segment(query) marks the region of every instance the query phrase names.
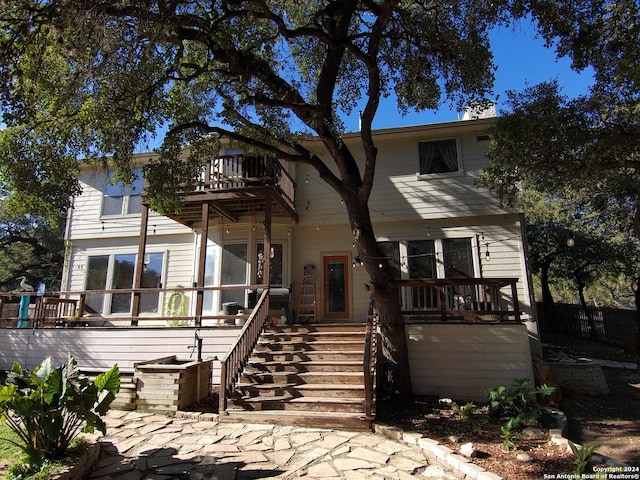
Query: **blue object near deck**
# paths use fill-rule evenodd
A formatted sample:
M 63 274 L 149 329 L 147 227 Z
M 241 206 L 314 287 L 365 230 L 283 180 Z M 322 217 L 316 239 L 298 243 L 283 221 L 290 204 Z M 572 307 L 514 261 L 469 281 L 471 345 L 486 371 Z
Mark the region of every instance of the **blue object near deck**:
M 19 313 L 18 315 L 20 319 L 26 319 L 24 320 L 20 320 L 16 323 L 18 328 L 24 328 L 28 327 L 28 321 L 26 320 L 29 316 L 29 312 L 30 296 L 28 295 L 23 295 L 20 300 Z

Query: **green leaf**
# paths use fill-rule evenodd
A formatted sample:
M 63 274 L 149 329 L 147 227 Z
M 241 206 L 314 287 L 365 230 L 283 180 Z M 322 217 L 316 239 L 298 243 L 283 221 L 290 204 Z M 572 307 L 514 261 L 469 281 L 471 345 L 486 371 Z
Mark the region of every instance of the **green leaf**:
M 98 389 L 99 390 L 106 390 L 110 392 L 115 395 L 119 392 L 120 384 L 120 372 L 117 364 L 114 364 L 109 370 L 97 376 L 94 382 Z

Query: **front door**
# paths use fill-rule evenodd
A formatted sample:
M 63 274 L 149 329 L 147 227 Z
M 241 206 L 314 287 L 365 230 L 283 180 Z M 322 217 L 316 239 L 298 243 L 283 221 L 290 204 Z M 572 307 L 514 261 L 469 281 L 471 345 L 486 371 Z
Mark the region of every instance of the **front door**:
M 350 264 L 348 255 L 332 255 L 324 257 L 324 315 L 326 319 L 350 319 L 349 269 Z

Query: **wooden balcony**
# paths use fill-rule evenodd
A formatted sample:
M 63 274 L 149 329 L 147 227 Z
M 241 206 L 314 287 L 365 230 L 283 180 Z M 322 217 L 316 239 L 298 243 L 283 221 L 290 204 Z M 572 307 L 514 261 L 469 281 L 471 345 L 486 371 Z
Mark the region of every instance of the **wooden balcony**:
M 467 323 L 490 322 L 521 322 L 521 311 L 517 294 L 517 278 L 457 278 L 453 279 L 423 279 L 397 280 L 395 283 L 399 290 L 402 311 L 406 322 L 454 322 Z
M 201 219 L 202 203 L 209 204 L 211 216 L 221 218 L 226 222 L 238 222 L 242 216 L 260 216 L 268 208 L 272 208 L 271 213 L 272 217 L 282 217 L 298 221 L 295 206 L 295 182 L 279 161 L 271 158 L 237 155 L 229 155 L 213 159 L 207 162 L 200 177 L 194 181 L 190 188 L 184 188 L 180 193 L 184 202 L 180 214 L 166 214 L 171 218 L 190 227 Z M 267 202 L 274 206 L 267 207 Z

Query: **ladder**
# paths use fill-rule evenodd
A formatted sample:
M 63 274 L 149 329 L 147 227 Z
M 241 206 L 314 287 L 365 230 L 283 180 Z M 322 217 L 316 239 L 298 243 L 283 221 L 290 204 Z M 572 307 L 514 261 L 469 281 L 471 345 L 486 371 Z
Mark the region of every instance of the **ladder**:
M 302 284 L 299 299 L 297 314 L 297 323 L 315 323 L 317 318 L 316 297 L 315 272 L 315 266 L 310 264 L 304 266 Z

